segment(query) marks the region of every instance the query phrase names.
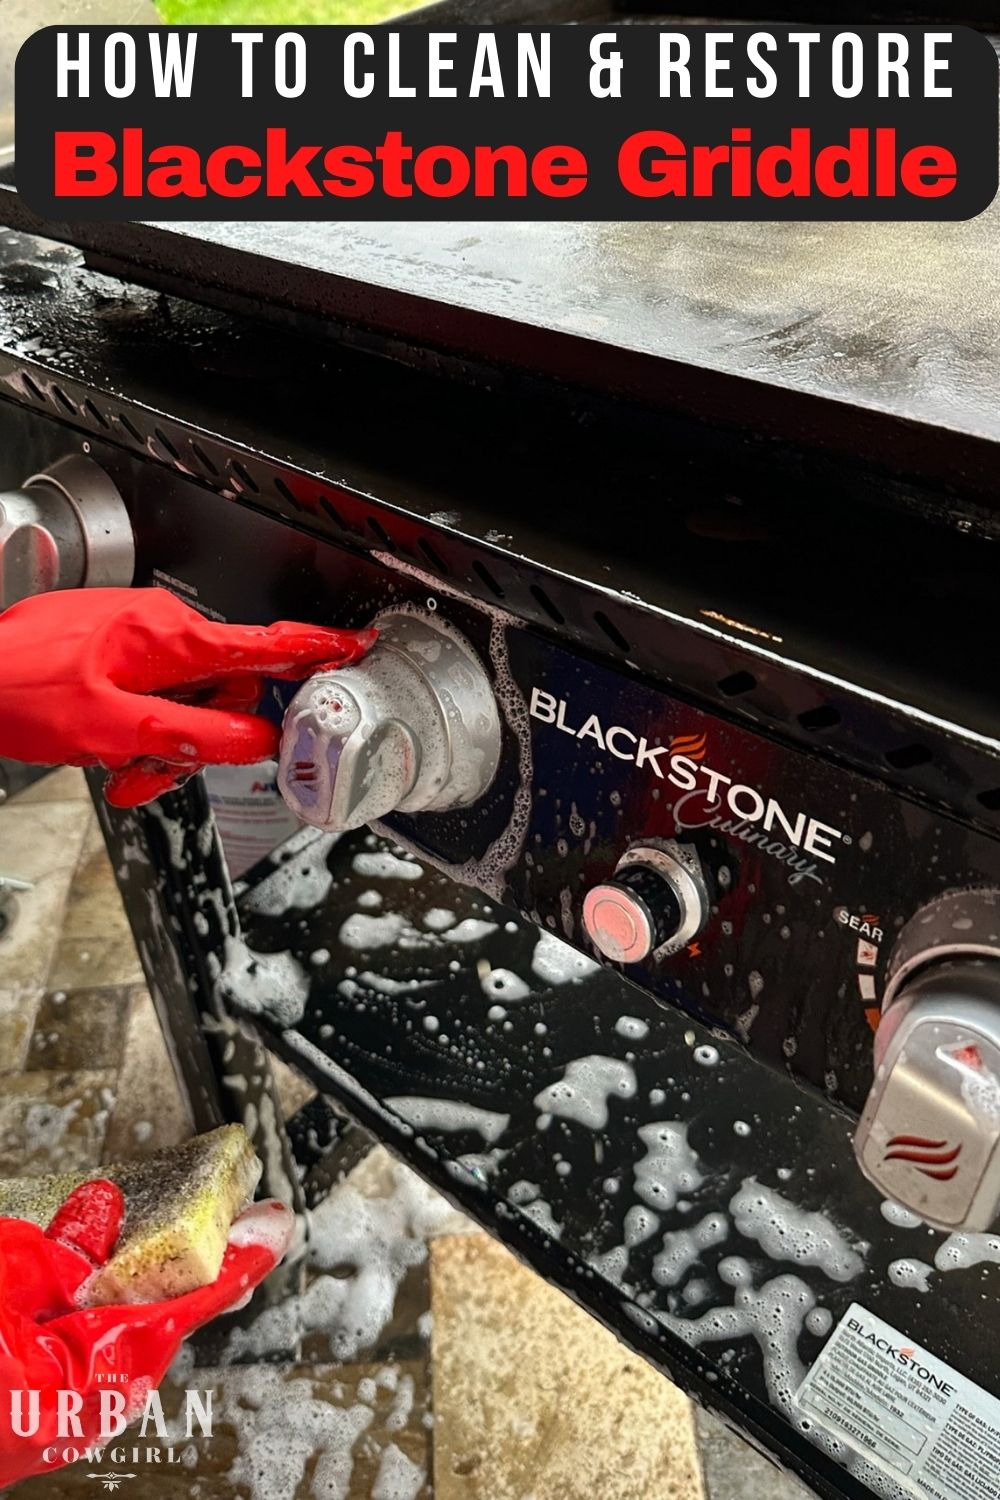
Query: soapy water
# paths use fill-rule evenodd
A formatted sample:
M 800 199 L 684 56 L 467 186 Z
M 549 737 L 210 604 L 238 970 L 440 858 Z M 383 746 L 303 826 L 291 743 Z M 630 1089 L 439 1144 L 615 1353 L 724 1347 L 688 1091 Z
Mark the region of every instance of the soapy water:
M 749 1177 L 728 1204 L 735 1227 L 744 1238 L 755 1240 L 772 1260 L 795 1262 L 803 1266 L 815 1266 L 832 1280 L 845 1283 L 862 1273 L 864 1266 L 863 1256 L 827 1216 L 819 1212 L 802 1209 L 776 1191 Z
M 447 1131 L 468 1131 L 478 1133 L 488 1147 L 493 1145 L 507 1128 L 510 1119 L 509 1115 L 449 1100 L 411 1096 L 397 1096 L 384 1099 L 385 1105 L 414 1128 Z
M 246 898 L 247 908 L 262 915 L 278 917 L 293 909 L 309 909 L 327 900 L 334 878 L 327 865 L 328 857 L 339 836 L 335 834 L 316 835 L 314 830 L 308 829 L 294 835 L 282 847 L 283 861 L 273 873 L 267 875 L 251 889 Z M 311 836 L 303 839 L 303 833 Z
M 543 931 L 539 936 L 531 960 L 532 971 L 544 984 L 555 987 L 580 981 L 598 970 L 600 966 L 596 961 L 577 951 L 553 935 Z
M 887 1269 L 887 1276 L 892 1285 L 902 1288 L 914 1288 L 925 1293 L 930 1291 L 929 1278 L 933 1273 L 935 1268 L 918 1259 L 908 1258 L 901 1258 L 890 1263 Z
M 292 1027 L 299 1023 L 304 1015 L 310 987 L 309 974 L 289 951 L 267 954 L 256 953 L 240 938 L 227 935 L 224 942 L 224 961 L 215 982 L 216 992 L 223 1004 L 232 1004 L 251 1014 L 264 1014 L 281 1026 Z
M 704 1180 L 697 1158 L 687 1141 L 687 1125 L 681 1121 L 662 1121 L 641 1126 L 637 1134 L 645 1147 L 645 1155 L 635 1164 L 635 1193 L 648 1206 L 660 1212 L 673 1209 L 681 1197 L 691 1194 L 701 1187 Z
M 412 857 L 401 857 L 388 851 L 364 851 L 355 855 L 352 861 L 353 872 L 369 878 L 398 879 L 413 881 L 421 878 L 424 872 L 421 865 Z
M 730 1232 L 727 1217 L 720 1213 L 710 1213 L 692 1228 L 675 1230 L 663 1235 L 661 1250 L 654 1256 L 652 1271 L 654 1281 L 661 1286 L 674 1287 L 699 1260 L 704 1250 L 724 1242 Z
M 631 1065 L 618 1059 L 595 1055 L 591 1055 L 569 1062 L 562 1078 L 543 1089 L 534 1097 L 534 1104 L 543 1117 L 558 1117 L 574 1121 L 592 1130 L 603 1130 L 607 1125 L 609 1117 L 608 1102 L 611 1097 L 630 1099 L 635 1096 L 637 1086 L 635 1072 Z

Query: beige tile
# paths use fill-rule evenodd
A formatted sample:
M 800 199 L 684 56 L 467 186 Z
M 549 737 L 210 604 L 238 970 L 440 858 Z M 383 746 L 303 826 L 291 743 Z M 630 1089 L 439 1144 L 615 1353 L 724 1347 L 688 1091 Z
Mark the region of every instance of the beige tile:
M 61 767 L 53 770 L 17 795 L 12 801 L 18 806 L 43 802 L 78 801 L 91 801 L 83 771 L 73 767 Z
M 272 1055 L 269 1061 L 283 1119 L 288 1120 L 311 1100 L 317 1092 L 315 1087 L 277 1057 Z
M 38 1011 L 29 1049 L 27 1065 L 29 1069 L 58 1071 L 118 1069 L 122 1059 L 125 1037 L 125 1027 L 133 993 L 129 987 L 120 987 L 69 992 L 56 990 L 45 995 Z
M 107 1131 L 102 1160 L 107 1161 L 127 1160 L 178 1144 L 195 1132 L 178 1085 L 150 996 L 143 987 L 134 992 L 126 1026 L 122 1061 L 116 1089 L 117 1100 Z
M 0 809 L 0 871 L 34 882 L 34 889 L 18 894 L 19 914 L 9 930 L 0 939 L 0 989 L 10 991 L 29 986 L 43 986 L 57 942 L 67 894 L 91 812 L 86 802 L 71 802 L 23 804 L 13 802 Z
M 483 1234 L 437 1239 L 431 1245 L 432 1337 L 432 1382 L 434 1406 L 434 1494 L 437 1500 L 591 1500 L 704 1500 L 691 1407 L 685 1396 L 563 1295 L 520 1264 L 510 1253 Z
M 5 1078 L 0 1096 L 0 1175 L 42 1175 L 54 1172 L 91 1169 L 99 1164 L 109 1115 L 114 1105 L 114 1070 L 67 1073 L 28 1072 Z
M 144 978 L 130 930 L 109 936 L 89 935 L 63 937 L 57 946 L 48 977 L 48 988 L 70 990 L 124 985 L 133 986 L 142 983 Z
M 25 986 L 0 990 L 0 1075 L 20 1071 L 24 1068 L 30 1039 L 43 992 L 41 986 Z

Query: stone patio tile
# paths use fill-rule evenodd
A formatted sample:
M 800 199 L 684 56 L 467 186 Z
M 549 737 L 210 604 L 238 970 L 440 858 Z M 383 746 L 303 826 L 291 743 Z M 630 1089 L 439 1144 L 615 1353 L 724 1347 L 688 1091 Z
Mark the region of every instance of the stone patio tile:
M 31 1069 L 68 1072 L 74 1070 L 119 1069 L 125 1044 L 125 1025 L 134 992 L 125 986 L 105 989 L 66 992 L 61 990 L 49 991 L 44 997 L 38 1010 L 29 1050 L 27 1066 Z
M 89 1171 L 100 1163 L 109 1114 L 114 1105 L 115 1070 L 90 1070 L 81 1072 L 65 1073 L 35 1071 L 5 1077 L 0 1095 L 0 1176 L 37 1175 L 76 1170 Z
M 174 1072 L 149 993 L 143 986 L 131 991 L 131 1004 L 124 1030 L 124 1046 L 117 1086 L 117 1102 L 108 1127 L 102 1160 L 110 1162 L 144 1156 L 188 1139 L 193 1132 L 193 1127 Z
M 44 987 L 58 939 L 69 886 L 78 860 L 86 827 L 92 815 L 89 806 L 82 801 L 24 804 L 14 801 L 0 808 L 0 872 L 33 882 L 35 888 L 17 895 L 19 913 L 8 931 L 0 939 L 0 993 L 24 993 L 26 987 Z
M 431 1245 L 432 1379 L 434 1398 L 434 1500 L 654 1500 L 705 1500 L 689 1399 L 558 1291 L 526 1268 L 488 1236 L 478 1234 L 436 1239 Z

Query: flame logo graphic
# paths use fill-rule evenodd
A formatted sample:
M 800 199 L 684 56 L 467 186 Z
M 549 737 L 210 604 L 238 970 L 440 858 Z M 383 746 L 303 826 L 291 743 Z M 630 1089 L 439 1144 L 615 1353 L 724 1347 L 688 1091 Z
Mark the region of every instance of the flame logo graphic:
M 707 734 L 703 732 L 699 735 L 676 736 L 671 739 L 669 747 L 671 754 L 682 755 L 693 761 L 699 761 L 705 758 L 707 747 Z
M 958 1171 L 957 1159 L 962 1151 L 962 1142 L 952 1148 L 947 1140 L 937 1140 L 911 1135 L 896 1135 L 889 1139 L 883 1158 L 883 1163 L 895 1160 L 905 1161 L 915 1166 L 917 1171 L 930 1178 L 941 1181 L 949 1181 L 955 1177 Z

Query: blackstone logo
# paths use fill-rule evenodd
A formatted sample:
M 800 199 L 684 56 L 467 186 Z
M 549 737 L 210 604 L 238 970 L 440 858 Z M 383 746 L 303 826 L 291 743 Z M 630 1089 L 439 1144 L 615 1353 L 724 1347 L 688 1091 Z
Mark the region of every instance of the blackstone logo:
M 597 714 L 590 714 L 578 728 L 568 721 L 566 701 L 536 687 L 531 691 L 530 716 L 580 741 L 589 740 L 611 756 L 646 770 L 678 789 L 683 795 L 674 802 L 673 811 L 677 831 L 707 826 L 751 846 L 790 867 L 789 884 L 809 879 L 824 883 L 815 860 L 834 865 L 837 855 L 835 842 L 848 842 L 843 832 L 801 810 L 790 815 L 779 801 L 713 767 L 679 748 L 691 742 L 690 738 L 667 745 L 653 745 L 623 725 L 604 725 Z
M 955 1395 L 955 1388 L 946 1380 L 916 1358 L 915 1349 L 909 1346 L 898 1346 L 874 1331 L 868 1329 L 859 1319 L 851 1318 L 847 1320 L 849 1329 L 867 1343 L 871 1345 L 883 1355 L 911 1371 L 922 1381 L 945 1396 Z
M 168 1427 L 159 1393 L 145 1382 L 125 1380 L 116 1375 L 114 1383 L 86 1396 L 72 1389 L 45 1392 L 46 1414 L 43 1419 L 42 1392 L 34 1389 L 13 1389 L 8 1393 L 10 1430 L 14 1437 L 39 1443 L 40 1437 L 50 1438 L 41 1455 L 43 1463 L 58 1466 L 84 1460 L 95 1467 L 108 1464 L 109 1470 L 87 1474 L 108 1490 L 115 1490 L 125 1481 L 137 1477 L 133 1472 L 122 1472 L 123 1466 L 179 1464 L 183 1460 L 171 1443 L 190 1440 L 196 1433 L 211 1438 L 213 1422 L 213 1391 L 186 1389 L 183 1409 Z M 160 1443 L 121 1444 L 117 1442 L 134 1423 L 138 1425 L 132 1439 L 160 1439 Z M 83 1416 L 86 1407 L 87 1432 L 99 1431 L 99 1438 L 86 1437 Z M 55 1400 L 54 1425 L 48 1415 L 53 1395 Z

